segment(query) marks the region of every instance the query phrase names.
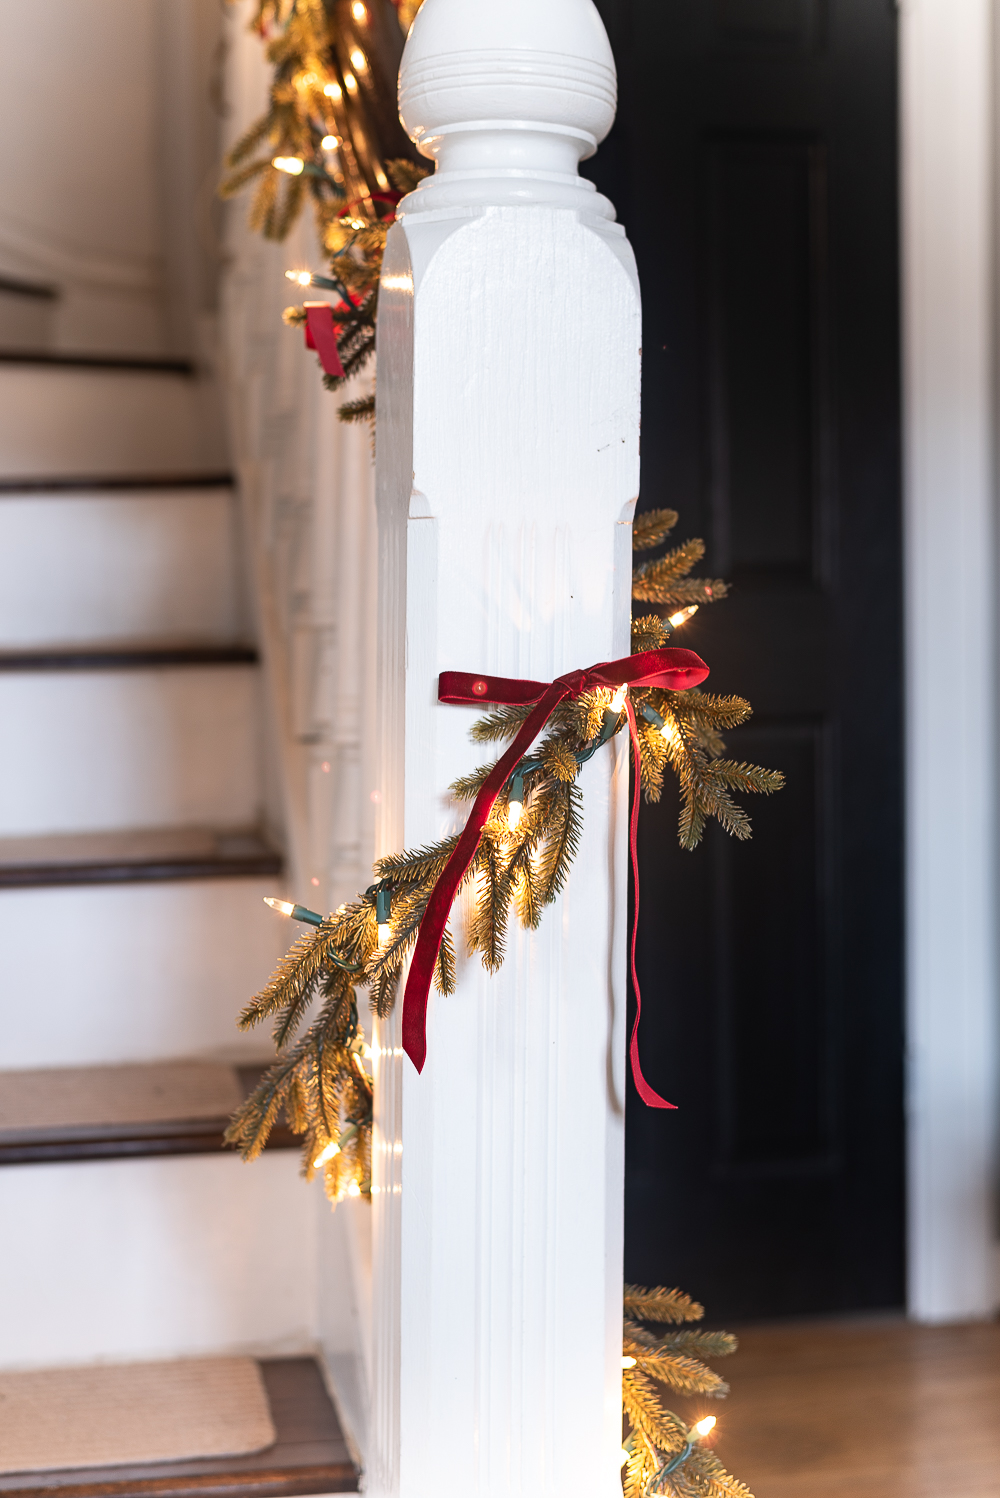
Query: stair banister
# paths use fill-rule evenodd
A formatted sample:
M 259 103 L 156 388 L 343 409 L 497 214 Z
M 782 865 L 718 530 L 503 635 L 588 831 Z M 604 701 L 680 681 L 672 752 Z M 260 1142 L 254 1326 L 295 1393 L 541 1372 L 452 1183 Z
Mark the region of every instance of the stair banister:
M 467 811 L 448 801 L 447 785 L 485 757 L 467 737 L 474 711 L 436 703 L 437 674 L 448 669 L 544 680 L 629 651 L 631 518 L 638 486 L 640 313 L 634 258 L 610 203 L 576 172 L 613 123 L 616 82 L 610 46 L 592 0 L 510 0 L 502 6 L 459 0 L 426 0 L 409 34 L 398 85 L 403 123 L 438 171 L 401 203 L 382 269 L 378 357 L 377 501 L 379 516 L 379 853 L 417 846 L 457 828 Z M 584 767 L 585 833 L 568 886 L 534 935 L 512 931 L 506 964 L 494 977 L 460 957 L 457 994 L 430 998 L 427 1065 L 419 1076 L 399 1048 L 399 1011 L 378 1026 L 374 1210 L 374 1386 L 366 1490 L 379 1498 L 616 1497 L 620 1492 L 627 760 L 620 736 Z

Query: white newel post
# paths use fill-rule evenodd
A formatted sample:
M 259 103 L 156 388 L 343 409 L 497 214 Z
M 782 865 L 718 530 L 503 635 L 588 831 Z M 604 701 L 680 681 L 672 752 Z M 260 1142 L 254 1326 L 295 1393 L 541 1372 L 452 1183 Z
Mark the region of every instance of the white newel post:
M 510 0 L 502 6 L 427 0 L 409 36 L 400 76 L 401 117 L 438 172 L 402 203 L 384 261 L 379 317 L 377 482 L 380 537 L 380 852 L 416 846 L 455 830 L 464 816 L 447 798 L 447 785 L 485 758 L 467 736 L 475 711 L 436 703 L 438 673 L 446 669 L 543 679 L 629 653 L 631 516 L 638 486 L 640 307 L 633 255 L 610 205 L 576 171 L 613 123 L 616 75 L 608 42 L 592 0 Z M 621 736 L 584 767 L 585 833 L 568 886 L 534 936 L 513 932 L 504 969 L 489 977 L 476 959 L 460 962 L 458 993 L 430 998 L 427 1065 L 420 1076 L 399 1051 L 398 1013 L 378 1030 L 376 1049 L 374 1404 L 367 1477 L 368 1493 L 406 1498 L 619 1495 L 626 877 L 627 761 Z

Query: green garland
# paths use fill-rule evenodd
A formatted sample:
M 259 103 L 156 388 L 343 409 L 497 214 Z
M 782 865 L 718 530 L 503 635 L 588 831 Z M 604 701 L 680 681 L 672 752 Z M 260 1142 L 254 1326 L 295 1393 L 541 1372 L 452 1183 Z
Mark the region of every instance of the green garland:
M 356 987 L 367 986 L 376 1015 L 388 1014 L 431 893 L 457 842 L 457 834 L 426 847 L 386 856 L 374 865 L 375 882 L 364 894 L 325 918 L 314 916 L 315 929 L 297 940 L 270 980 L 239 1017 L 243 1030 L 274 1018 L 273 1038 L 280 1057 L 234 1117 L 226 1136 L 249 1160 L 258 1157 L 282 1109 L 294 1131 L 303 1135 L 303 1168 L 308 1179 L 321 1167 L 331 1199 L 370 1192 L 371 1083 L 363 1064 Z M 496 802 L 465 880 L 478 888 L 466 934 L 467 947 L 493 972 L 503 960 L 512 907 L 521 925 L 534 930 L 567 881 L 582 829 L 581 765 L 600 736 L 612 693 L 598 690 L 567 701 L 551 717 L 548 733 Z M 750 836 L 749 819 L 730 792 L 772 793 L 783 784 L 779 773 L 726 758 L 720 731 L 744 722 L 752 711 L 744 699 L 689 690 L 632 689 L 640 754 L 636 772 L 646 801 L 658 801 L 668 765 L 678 777 L 681 792 L 680 845 L 695 848 L 711 816 L 739 839 Z M 643 599 L 679 613 L 725 596 L 723 582 L 690 577 L 702 543 L 688 543 L 634 569 Z M 478 743 L 501 743 L 516 736 L 531 707 L 498 707 L 473 725 L 472 737 Z M 662 545 L 677 519 L 674 511 L 654 511 L 636 519 L 632 544 L 641 552 Z M 632 652 L 661 648 L 674 629 L 670 622 L 650 613 L 632 624 Z M 452 937 L 446 932 L 435 971 L 436 987 L 447 995 L 455 990 L 455 955 Z M 457 801 L 473 801 L 492 766 L 486 764 L 450 787 Z M 322 1005 L 301 1036 L 298 1032 L 316 995 Z M 510 816 L 512 783 L 524 807 L 516 820 Z

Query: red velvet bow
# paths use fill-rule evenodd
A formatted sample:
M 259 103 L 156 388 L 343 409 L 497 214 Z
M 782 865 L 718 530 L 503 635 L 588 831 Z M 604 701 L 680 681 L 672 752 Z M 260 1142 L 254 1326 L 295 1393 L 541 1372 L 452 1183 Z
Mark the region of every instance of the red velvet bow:
M 481 787 L 459 841 L 432 892 L 422 920 L 404 994 L 402 1018 L 402 1047 L 420 1072 L 426 1058 L 426 1009 L 434 968 L 453 900 L 478 848 L 480 836 L 499 793 L 560 702 L 597 688 L 615 688 L 625 685 L 683 690 L 699 685 L 710 670 L 696 653 L 678 647 L 637 653 L 626 658 L 567 673 L 551 683 L 444 672 L 439 677 L 439 701 L 456 704 L 502 703 L 520 705 L 537 704 Z M 632 1071 L 638 1092 L 648 1106 L 667 1108 L 674 1106 L 660 1097 L 644 1080 L 639 1060 L 638 1035 L 641 1001 L 635 966 L 635 952 L 638 912 L 637 835 L 639 791 L 637 783 L 630 818 L 630 847 L 636 886 L 631 947 L 631 968 L 636 999 L 636 1014 L 630 1044 Z M 639 747 L 633 708 L 626 697 L 629 728 L 638 767 Z
M 306 347 L 317 351 L 324 372 L 339 378 L 344 376 L 344 371 L 340 358 L 337 343 L 337 326 L 333 320 L 333 307 L 327 302 L 305 302 L 304 306 L 306 314 L 305 335 Z

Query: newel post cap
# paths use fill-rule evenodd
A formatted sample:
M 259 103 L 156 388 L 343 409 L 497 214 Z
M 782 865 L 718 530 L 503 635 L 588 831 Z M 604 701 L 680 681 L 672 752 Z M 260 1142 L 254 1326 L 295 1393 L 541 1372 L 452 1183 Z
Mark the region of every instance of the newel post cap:
M 422 153 L 437 160 L 438 174 L 406 202 L 404 212 L 427 207 L 464 202 L 557 202 L 586 208 L 602 217 L 613 217 L 613 208 L 576 174 L 579 160 L 592 155 L 613 124 L 617 97 L 614 59 L 602 21 L 591 0 L 424 0 L 407 38 L 399 75 L 399 110 L 405 128 Z

